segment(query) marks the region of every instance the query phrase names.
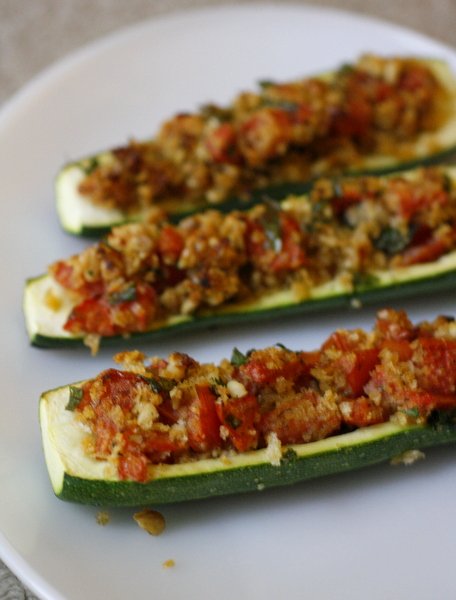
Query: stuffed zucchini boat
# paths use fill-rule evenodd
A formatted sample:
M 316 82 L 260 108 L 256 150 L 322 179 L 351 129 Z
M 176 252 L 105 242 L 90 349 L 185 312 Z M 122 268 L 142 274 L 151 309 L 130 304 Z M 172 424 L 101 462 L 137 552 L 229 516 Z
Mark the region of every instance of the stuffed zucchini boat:
M 40 418 L 45 457 L 54 492 L 60 499 L 87 504 L 107 506 L 130 506 L 180 501 L 257 490 L 367 466 L 392 458 L 398 461 L 410 462 L 422 456 L 421 448 L 456 441 L 456 322 L 445 316 L 413 326 L 404 311 L 380 310 L 373 331 L 337 329 L 316 351 L 294 351 L 281 345 L 242 353 L 235 348 L 231 360 L 223 359 L 218 365 L 199 363 L 186 354 L 175 352 L 166 359 L 157 357 L 148 360 L 140 351 L 121 352 L 113 358 L 120 367 L 107 369 L 92 379 L 43 393 L 40 400 Z
M 345 65 L 334 72 L 293 82 L 262 82 L 260 91 L 239 94 L 227 108 L 208 104 L 193 114 L 178 114 L 163 124 L 154 138 L 147 141 L 132 141 L 127 145 L 99 153 L 64 166 L 56 177 L 56 199 L 58 214 L 64 229 L 74 234 L 97 235 L 122 222 L 144 220 L 151 206 L 160 206 L 172 219 L 232 199 L 259 198 L 265 188 L 270 196 L 280 200 L 290 193 L 305 193 L 314 177 L 351 172 L 384 172 L 413 167 L 424 162 L 436 162 L 456 150 L 456 82 L 447 65 L 443 61 L 403 57 L 389 58 L 365 55 L 352 65 Z
M 159 213 L 144 223 L 127 224 L 114 228 L 108 236 L 79 254 L 51 265 L 48 274 L 28 281 L 25 288 L 24 307 L 27 330 L 33 344 L 47 347 L 85 342 L 95 352 L 101 340 L 118 340 L 122 336 L 151 339 L 208 326 L 306 313 L 312 311 L 384 300 L 407 295 L 453 288 L 456 282 L 456 169 L 431 167 L 383 177 L 368 176 L 317 181 L 309 195 L 289 198 L 280 204 L 268 200 L 247 211 L 235 211 L 225 214 L 213 209 L 187 217 L 177 224 L 165 223 Z

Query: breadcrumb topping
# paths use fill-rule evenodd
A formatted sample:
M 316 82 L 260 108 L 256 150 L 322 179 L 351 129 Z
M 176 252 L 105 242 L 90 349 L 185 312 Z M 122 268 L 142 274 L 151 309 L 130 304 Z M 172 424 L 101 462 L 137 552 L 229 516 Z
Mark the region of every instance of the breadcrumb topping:
M 433 321 L 413 325 L 404 311 L 379 310 L 373 331 L 338 329 L 315 351 L 294 351 L 281 346 L 252 350 L 245 354 L 235 349 L 230 360 L 203 364 L 182 353 L 172 353 L 168 359 L 157 357 L 148 359 L 139 351 L 118 353 L 114 359 L 123 369 L 108 369 L 80 386 L 71 388 L 68 410 L 73 410 L 86 432 L 84 451 L 95 459 L 105 460 L 115 467 L 119 478 L 145 482 L 154 476 L 154 465 L 184 463 L 209 458 L 219 458 L 222 464 L 230 465 L 230 457 L 263 447 L 267 461 L 277 467 L 290 458 L 290 445 L 303 444 L 388 421 L 424 425 L 433 419 L 453 419 L 456 407 L 456 332 L 453 319 L 441 316 Z M 420 457 L 414 452 L 402 456 L 403 463 Z M 147 522 L 154 517 L 146 512 Z

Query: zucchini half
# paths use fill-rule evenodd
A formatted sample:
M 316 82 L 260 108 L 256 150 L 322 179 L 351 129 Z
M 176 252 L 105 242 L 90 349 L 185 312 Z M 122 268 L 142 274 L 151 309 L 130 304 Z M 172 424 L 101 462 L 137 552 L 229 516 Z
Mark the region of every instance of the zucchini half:
M 39 415 L 46 463 L 54 493 L 60 499 L 77 503 L 108 507 L 133 506 L 184 501 L 251 491 L 260 491 L 266 488 L 287 485 L 331 474 L 357 469 L 382 462 L 411 451 L 456 441 L 456 424 L 446 423 L 425 426 L 415 425 L 401 426 L 390 422 L 363 428 L 312 443 L 284 446 L 279 464 L 272 464 L 267 449 L 245 452 L 226 459 L 208 459 L 182 464 L 152 466 L 150 471 L 151 479 L 147 483 L 119 480 L 109 462 L 92 459 L 82 452 L 81 442 L 86 433 L 77 423 L 72 412 L 65 409 L 69 396 L 69 385 L 43 393 L 40 399 Z
M 355 165 L 343 173 L 325 172 L 321 164 L 312 176 L 323 176 L 370 173 L 379 175 L 410 168 L 423 164 L 437 163 L 456 153 L 456 80 L 449 68 L 443 61 L 423 58 L 422 62 L 432 69 L 436 77 L 446 91 L 449 99 L 448 116 L 444 124 L 436 131 L 423 133 L 416 139 L 410 152 L 403 158 L 393 155 L 366 155 Z M 110 149 L 97 154 L 66 164 L 58 173 L 55 182 L 56 207 L 59 219 L 63 229 L 72 234 L 84 236 L 100 236 L 114 226 L 131 221 L 139 221 L 145 218 L 145 210 L 127 213 L 118 209 L 108 209 L 97 207 L 79 193 L 78 188 L 88 168 L 95 163 L 110 165 L 113 155 Z M 291 193 L 298 194 L 306 193 L 312 183 L 308 180 L 300 182 L 285 182 L 264 189 L 251 191 L 251 202 L 257 201 L 266 194 L 271 198 L 279 200 Z M 172 220 L 208 207 L 208 202 L 203 199 L 194 203 L 184 202 L 178 198 L 160 202 L 159 205 Z M 245 208 L 246 204 L 241 200 L 234 198 L 216 206 L 221 210 L 230 210 L 234 207 Z M 331 78 L 330 72 L 320 77 L 327 80 Z
M 129 339 L 138 341 L 155 340 L 185 332 L 216 326 L 303 315 L 320 311 L 354 307 L 376 302 L 384 302 L 413 295 L 418 296 L 456 288 L 456 251 L 452 251 L 435 261 L 388 271 L 373 271 L 366 280 L 354 290 L 345 288 L 341 281 L 334 280 L 311 290 L 310 297 L 299 301 L 290 290 L 272 293 L 250 302 L 227 304 L 217 309 L 208 310 L 191 316 L 175 316 L 155 324 L 154 328 L 145 332 L 129 334 Z M 64 330 L 63 326 L 72 308 L 72 304 L 64 289 L 47 274 L 26 281 L 23 304 L 27 332 L 32 345 L 50 348 L 83 344 L 85 337 L 72 335 Z M 120 335 L 101 339 L 102 343 L 118 343 L 123 339 Z

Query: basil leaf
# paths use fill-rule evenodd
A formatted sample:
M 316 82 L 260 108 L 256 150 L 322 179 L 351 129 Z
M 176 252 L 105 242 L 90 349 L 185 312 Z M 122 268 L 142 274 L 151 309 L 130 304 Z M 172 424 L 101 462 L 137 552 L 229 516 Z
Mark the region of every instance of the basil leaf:
M 406 409 L 403 411 L 402 412 L 409 416 L 410 416 L 415 419 L 419 417 L 419 410 L 417 407 L 413 407 L 413 408 Z
M 70 384 L 69 393 L 69 400 L 65 408 L 66 410 L 73 411 L 77 408 L 83 397 L 83 390 L 76 386 Z
M 234 348 L 232 354 L 231 359 L 230 361 L 232 365 L 236 366 L 240 366 L 246 364 L 247 360 L 247 357 L 243 354 L 236 348 Z
M 201 106 L 200 111 L 203 117 L 206 119 L 214 118 L 221 122 L 229 121 L 232 117 L 232 110 L 228 108 L 223 108 L 214 104 L 209 103 Z
M 93 171 L 99 167 L 99 161 L 97 157 L 94 157 L 89 160 L 81 165 L 81 167 L 83 171 L 86 176 L 90 175 Z
M 277 100 L 270 98 L 264 98 L 263 103 L 262 101 L 263 106 L 268 106 L 281 109 L 287 112 L 291 112 L 292 113 L 297 111 L 298 105 L 297 103 L 284 100 L 277 99 Z
M 154 392 L 159 394 L 163 392 L 168 392 L 172 389 L 177 385 L 177 381 L 173 379 L 169 378 L 160 377 L 156 378 L 150 378 L 143 375 L 139 376 L 148 383 L 152 388 Z
M 267 198 L 264 198 L 265 211 L 260 220 L 263 228 L 270 248 L 276 252 L 280 252 L 282 248 L 282 243 L 280 219 L 281 208 L 279 203 Z
M 410 241 L 410 233 L 405 234 L 390 226 L 385 226 L 382 230 L 379 237 L 374 242 L 374 246 L 379 250 L 390 256 L 400 252 L 406 248 Z
M 286 351 L 291 352 L 295 354 L 299 354 L 299 351 L 296 351 L 292 350 L 284 345 L 285 344 L 279 343 L 277 343 L 274 345 Z
M 265 89 L 273 85 L 275 85 L 275 82 L 272 80 L 265 80 L 267 79 L 258 81 L 258 84 L 260 88 Z
M 111 305 L 115 305 L 120 303 L 133 301 L 137 299 L 136 288 L 134 284 L 130 284 L 129 286 L 124 289 L 118 291 L 113 293 L 108 296 L 108 303 Z

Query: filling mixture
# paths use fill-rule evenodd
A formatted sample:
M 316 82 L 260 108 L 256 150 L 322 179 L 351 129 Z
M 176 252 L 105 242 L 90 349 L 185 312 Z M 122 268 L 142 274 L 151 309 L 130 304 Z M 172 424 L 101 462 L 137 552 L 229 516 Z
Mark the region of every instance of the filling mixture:
M 413 177 L 398 176 L 387 178 L 367 177 L 317 181 L 309 196 L 292 198 L 281 204 L 266 201 L 249 211 L 224 214 L 213 209 L 186 218 L 176 225 L 164 222 L 158 211 L 147 222 L 118 226 L 104 239 L 75 256 L 51 265 L 49 271 L 64 293 L 71 295 L 74 307 L 64 326 L 69 333 L 86 336 L 86 343 L 96 345 L 99 336 L 109 336 L 151 330 L 172 317 L 195 314 L 240 302 L 252 302 L 270 293 L 288 289 L 295 301 L 306 300 L 316 286 L 335 280 L 347 292 L 375 282 L 374 272 L 433 261 L 456 247 L 456 187 L 442 170 L 425 169 L 415 172 Z M 51 291 L 44 301 L 50 308 L 59 309 L 58 297 Z
M 138 351 L 118 353 L 114 359 L 123 369 L 109 369 L 80 386 L 71 386 L 68 407 L 88 432 L 84 442 L 84 451 L 96 459 L 109 461 L 120 478 L 144 482 L 153 477 L 154 465 L 179 463 L 220 456 L 227 460 L 234 454 L 267 447 L 268 460 L 278 465 L 285 449 L 282 445 L 306 443 L 391 420 L 403 425 L 414 423 L 422 425 L 453 417 L 456 409 L 456 324 L 453 319 L 442 317 L 413 326 L 405 312 L 385 309 L 378 313 L 372 332 L 337 330 L 316 351 L 294 351 L 279 345 L 261 350 L 251 350 L 245 355 L 235 349 L 230 361 L 225 359 L 219 365 L 199 363 L 185 354 L 173 353 L 167 359 L 152 358 L 145 367 L 146 357 Z
M 250 190 L 286 182 L 306 181 L 313 177 L 356 167 L 364 155 L 372 154 L 394 156 L 401 160 L 413 158 L 413 142 L 420 133 L 434 131 L 444 122 L 448 113 L 448 98 L 441 85 L 428 67 L 418 60 L 365 55 L 354 65 L 345 65 L 330 78 L 312 78 L 286 83 L 262 82 L 260 93 L 241 93 L 227 109 L 208 104 L 195 114 L 179 114 L 162 125 L 155 139 L 142 143 L 135 141 L 110 153 L 101 160 L 89 160 L 84 168 L 85 176 L 79 187 L 79 192 L 99 206 L 128 211 L 173 199 L 181 203 L 220 202 L 233 195 L 241 196 Z

